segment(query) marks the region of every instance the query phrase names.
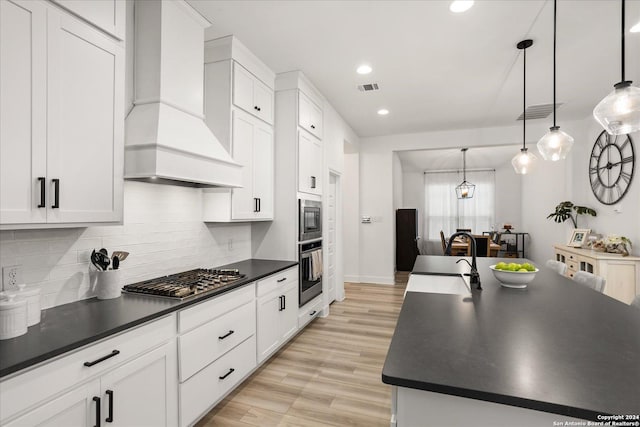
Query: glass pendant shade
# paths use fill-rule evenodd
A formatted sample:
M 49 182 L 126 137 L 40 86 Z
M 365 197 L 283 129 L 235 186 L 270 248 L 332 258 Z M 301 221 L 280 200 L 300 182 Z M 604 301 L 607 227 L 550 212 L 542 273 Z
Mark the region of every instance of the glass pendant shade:
M 464 180 L 462 183 L 457 186 L 455 190 L 456 190 L 457 198 L 459 199 L 463 199 L 472 198 L 474 194 L 475 190 L 475 185 L 468 182 L 468 181 Z
M 544 160 L 557 161 L 565 158 L 573 146 L 574 140 L 570 135 L 560 130 L 559 126 L 554 126 L 538 141 L 537 146 L 538 150 Z
M 528 152 L 527 148 L 522 148 L 518 154 L 512 158 L 512 165 L 514 169 L 517 174 L 526 174 L 530 172 L 534 167 L 537 161 L 537 157 L 533 154 Z
M 614 91 L 608 95 L 597 105 L 593 111 L 594 118 L 600 123 L 609 134 L 614 135 L 628 134 L 640 130 L 640 88 L 631 85 L 632 81 L 624 81 L 614 85 Z

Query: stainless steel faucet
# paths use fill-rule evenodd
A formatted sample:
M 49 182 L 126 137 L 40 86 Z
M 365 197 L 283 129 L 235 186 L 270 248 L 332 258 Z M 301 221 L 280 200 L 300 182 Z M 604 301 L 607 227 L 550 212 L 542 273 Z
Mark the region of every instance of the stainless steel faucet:
M 451 250 L 452 244 L 455 238 L 459 236 L 465 236 L 469 239 L 471 246 L 471 251 L 472 261 L 470 264 L 467 259 L 462 258 L 456 261 L 457 264 L 461 261 L 465 261 L 471 267 L 470 273 L 464 275 L 470 276 L 470 281 L 471 285 L 475 284 L 477 290 L 482 290 L 480 276 L 477 270 L 477 252 L 476 241 L 474 237 L 467 232 L 457 232 L 450 236 L 445 252 L 446 255 L 451 255 Z

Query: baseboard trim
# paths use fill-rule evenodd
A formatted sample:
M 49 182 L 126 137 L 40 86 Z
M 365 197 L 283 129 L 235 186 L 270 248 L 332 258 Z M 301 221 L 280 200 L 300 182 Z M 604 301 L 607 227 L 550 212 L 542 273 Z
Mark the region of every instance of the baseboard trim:
M 379 284 L 384 285 L 394 285 L 395 281 L 394 277 L 384 276 L 360 276 L 359 279 L 359 283 Z
M 355 276 L 345 275 L 344 278 L 344 282 L 357 283 L 361 282 L 360 281 L 360 277 L 359 276 Z

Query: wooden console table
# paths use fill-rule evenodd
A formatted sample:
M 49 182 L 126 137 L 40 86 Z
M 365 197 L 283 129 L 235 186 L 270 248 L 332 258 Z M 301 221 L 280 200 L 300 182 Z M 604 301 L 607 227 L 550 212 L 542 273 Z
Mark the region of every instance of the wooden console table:
M 567 277 L 572 277 L 576 271 L 586 271 L 605 278 L 606 282 L 604 294 L 610 296 L 628 304 L 634 299 L 635 295 L 640 294 L 640 257 L 632 256 L 623 257 L 623 255 L 595 251 L 588 249 L 575 248 L 564 245 L 554 245 L 555 255 L 556 260 L 565 263 L 567 267 Z

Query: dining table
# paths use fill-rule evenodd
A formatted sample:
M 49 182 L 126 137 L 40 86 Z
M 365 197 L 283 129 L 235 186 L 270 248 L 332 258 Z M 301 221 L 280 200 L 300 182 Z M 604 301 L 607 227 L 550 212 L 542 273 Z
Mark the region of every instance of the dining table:
M 468 240 L 463 237 L 456 237 L 451 245 L 452 249 L 452 254 L 460 254 L 465 253 L 463 254 L 470 257 L 470 245 Z M 497 257 L 499 252 L 502 246 L 498 244 L 491 241 L 490 244 L 490 257 Z

